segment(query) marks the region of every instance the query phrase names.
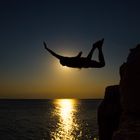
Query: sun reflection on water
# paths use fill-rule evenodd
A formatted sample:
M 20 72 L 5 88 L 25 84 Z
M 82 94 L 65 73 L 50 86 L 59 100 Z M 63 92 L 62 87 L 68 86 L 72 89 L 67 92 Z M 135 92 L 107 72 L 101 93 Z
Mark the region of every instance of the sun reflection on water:
M 55 108 L 52 114 L 58 118 L 58 121 L 56 129 L 51 134 L 52 138 L 55 140 L 71 140 L 75 139 L 76 131 L 77 130 L 78 132 L 79 128 L 76 117 L 76 111 L 77 113 L 76 104 L 76 100 L 72 99 L 58 99 L 54 100 L 54 102 Z

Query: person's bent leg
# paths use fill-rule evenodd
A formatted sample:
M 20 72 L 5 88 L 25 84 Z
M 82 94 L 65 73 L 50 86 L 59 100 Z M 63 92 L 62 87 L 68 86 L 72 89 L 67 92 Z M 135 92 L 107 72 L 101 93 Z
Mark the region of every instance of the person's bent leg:
M 97 46 L 94 44 L 96 43 L 94 43 L 91 50 L 88 55 L 87 58 L 87 59 L 91 60 L 93 53 Z
M 100 65 L 102 66 L 100 67 L 104 67 L 105 66 L 105 62 L 104 57 L 102 50 L 102 46 L 101 46 L 99 47 L 98 48 L 99 52 L 98 56 Z

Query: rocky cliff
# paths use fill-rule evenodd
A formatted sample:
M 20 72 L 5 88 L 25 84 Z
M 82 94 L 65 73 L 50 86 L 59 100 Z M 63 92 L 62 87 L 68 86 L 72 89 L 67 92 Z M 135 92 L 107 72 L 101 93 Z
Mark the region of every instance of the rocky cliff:
M 98 116 L 99 132 L 99 139 L 102 140 L 112 140 L 112 138 L 114 131 L 116 131 L 118 128 L 119 123 L 120 119 L 121 109 L 120 102 L 119 85 L 113 85 L 115 86 L 110 86 L 106 88 L 105 92 L 105 96 L 103 101 L 101 103 L 98 109 Z
M 109 107 L 106 105 L 104 103 L 107 97 L 105 97 L 98 110 L 99 126 L 99 134 L 100 140 L 135 140 L 140 140 L 140 44 L 138 44 L 135 48 L 131 49 L 126 62 L 120 68 L 120 83 L 118 87 L 118 93 L 114 92 L 114 89 L 111 89 L 107 96 L 111 96 L 113 94 L 114 97 L 118 105 L 119 105 L 120 102 L 120 106 L 116 107 L 115 110 L 119 110 L 120 109 L 121 114 L 115 117 L 118 119 L 117 124 L 113 123 L 114 116 L 110 119 L 109 119 L 113 113 L 114 115 L 113 107 L 110 110 L 110 106 L 114 106 L 115 102 L 111 98 L 105 103 L 110 105 Z M 109 130 L 108 134 L 101 133 L 104 129 L 104 131 Z M 105 118 L 102 114 L 107 114 L 105 115 L 110 117 Z M 119 96 L 120 94 L 120 100 L 117 99 L 119 98 L 114 96 Z M 112 122 L 113 127 L 109 125 Z M 110 135 L 110 139 L 108 137 L 108 135 Z M 110 111 L 108 113 L 107 109 L 108 110 Z M 101 137 L 104 135 L 104 138 Z M 106 123 L 106 125 L 102 125 Z M 112 102 L 112 104 L 109 103 Z M 107 122 L 110 121 L 109 123 Z
M 122 113 L 118 131 L 114 133 L 113 140 L 140 140 L 140 45 L 137 45 L 134 49 L 130 49 L 130 53 L 127 58 L 127 62 L 123 64 L 120 68 L 120 74 L 121 78 L 120 83 L 121 103 L 121 104 L 123 111 Z

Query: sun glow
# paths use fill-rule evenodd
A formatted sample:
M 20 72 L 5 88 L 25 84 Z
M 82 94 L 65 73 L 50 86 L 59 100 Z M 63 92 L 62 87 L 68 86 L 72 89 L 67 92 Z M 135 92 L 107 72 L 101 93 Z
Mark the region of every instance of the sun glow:
M 66 73 L 70 72 L 68 73 L 73 72 L 73 68 L 67 67 L 68 66 L 63 66 L 58 62 L 60 61 L 55 61 L 54 64 L 54 66 L 57 71 L 57 72 L 64 73 L 62 74 Z
M 60 66 L 61 70 L 66 71 L 71 71 L 71 68 L 70 68 L 66 66 Z

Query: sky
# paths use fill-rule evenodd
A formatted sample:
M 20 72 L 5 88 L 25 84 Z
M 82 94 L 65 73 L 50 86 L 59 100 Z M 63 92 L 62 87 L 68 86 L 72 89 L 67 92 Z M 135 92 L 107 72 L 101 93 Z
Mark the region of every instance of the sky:
M 119 68 L 122 63 L 125 62 L 130 48 L 134 48 L 136 44 L 140 43 L 140 7 L 139 9 L 140 1 L 124 0 L 101 0 L 33 0 L 1 0 L 0 3 L 0 98 L 34 98 L 38 99 L 59 98 L 103 98 L 105 89 L 109 85 L 119 84 L 120 77 L 119 76 Z M 106 63 L 105 67 L 99 69 L 95 68 L 91 69 L 76 69 L 64 67 L 59 64 L 59 61 L 49 54 L 43 47 L 43 41 L 46 41 L 48 47 L 61 55 L 70 56 L 75 56 L 79 51 L 83 51 L 82 57 L 86 57 L 91 48 L 93 43 L 103 38 L 104 38 L 103 51 Z M 96 50 L 92 59 L 98 60 L 98 51 Z

